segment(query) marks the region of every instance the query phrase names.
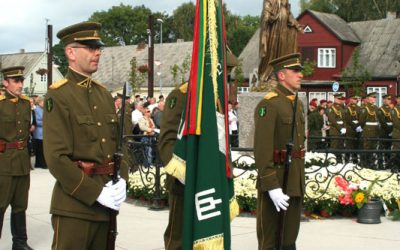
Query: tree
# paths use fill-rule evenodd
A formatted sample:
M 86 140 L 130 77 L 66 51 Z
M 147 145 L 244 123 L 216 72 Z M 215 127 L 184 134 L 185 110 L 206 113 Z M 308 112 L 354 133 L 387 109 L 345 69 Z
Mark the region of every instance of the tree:
M 58 65 L 58 70 L 63 74 L 61 75 L 65 75 L 68 69 L 68 63 L 64 52 L 64 48 L 60 43 L 53 46 L 53 60 L 56 65 Z
M 102 24 L 101 37 L 106 46 L 127 45 L 137 44 L 142 41 L 146 41 L 147 39 L 148 16 L 152 14 L 151 10 L 143 5 L 132 8 L 131 5 L 120 4 L 119 6 L 114 6 L 106 11 L 101 11 L 93 13 L 89 20 L 101 23 Z
M 185 82 L 187 80 L 186 78 L 191 66 L 190 63 L 191 58 L 189 54 L 187 54 L 183 61 L 181 65 L 173 64 L 175 65 L 170 66 L 170 72 L 172 75 L 173 81 L 175 86 L 177 86 L 181 83 Z M 180 82 L 178 82 L 178 78 L 180 77 Z
M 341 74 L 341 81 L 343 85 L 347 88 L 351 87 L 353 90 L 353 94 L 360 95 L 362 94 L 363 90 L 363 86 L 367 81 L 371 79 L 369 72 L 359 60 L 360 54 L 359 48 L 358 48 L 354 50 L 351 60 L 351 63 L 345 69 Z
M 339 16 L 347 22 L 358 21 L 373 20 L 386 18 L 387 12 L 399 12 L 400 8 L 400 0 L 333 0 L 300 0 L 301 10 L 311 9 L 317 11 L 335 14 Z
M 129 76 L 129 83 L 131 87 L 132 91 L 132 93 L 136 93 L 139 91 L 142 84 L 145 80 L 146 72 L 143 72 L 139 71 L 139 69 L 140 65 L 138 68 L 136 57 L 133 57 L 130 62 L 131 68 L 131 70 Z
M 193 39 L 194 22 L 195 14 L 195 5 L 191 2 L 187 2 L 189 3 L 184 3 L 176 9 L 173 11 L 172 20 L 172 26 L 174 33 L 175 38 L 178 39 L 183 39 L 186 41 L 192 41 Z
M 235 15 L 231 15 L 228 10 L 225 14 L 227 43 L 234 55 L 238 56 L 242 51 L 256 31 L 259 27 L 260 23 L 260 18 L 257 16 L 251 16 L 249 15 L 242 17 Z

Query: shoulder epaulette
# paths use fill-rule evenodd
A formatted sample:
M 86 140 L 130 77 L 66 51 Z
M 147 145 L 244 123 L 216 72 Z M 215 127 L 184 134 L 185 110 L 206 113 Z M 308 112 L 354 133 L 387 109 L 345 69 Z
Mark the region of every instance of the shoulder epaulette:
M 182 84 L 179 88 L 179 89 L 181 93 L 186 94 L 187 93 L 188 83 L 187 81 L 186 83 Z
M 277 96 L 279 95 L 275 92 L 273 91 L 269 92 L 264 96 L 264 99 L 268 100 Z
M 30 101 L 30 98 L 29 97 L 24 95 L 23 95 L 18 96 L 22 99 L 29 101 Z
M 64 78 L 65 79 L 62 79 L 56 82 L 49 86 L 49 89 L 57 89 L 64 85 L 68 82 L 68 79 Z
M 0 95 L 0 101 L 6 99 L 6 96 L 2 95 Z

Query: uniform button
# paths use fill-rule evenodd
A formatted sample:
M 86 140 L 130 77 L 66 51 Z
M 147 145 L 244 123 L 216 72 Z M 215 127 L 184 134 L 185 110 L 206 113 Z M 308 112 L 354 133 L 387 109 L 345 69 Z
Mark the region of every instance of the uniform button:
M 94 106 L 93 109 L 97 109 L 97 106 Z
M 111 154 L 110 156 L 108 153 L 107 158 L 111 158 Z
M 97 125 L 100 126 L 102 125 L 101 122 L 98 122 Z
M 104 143 L 106 142 L 106 139 L 104 138 L 103 137 L 101 141 Z
M 16 123 L 20 124 L 22 122 L 19 121 Z
M 115 122 L 114 118 L 113 120 L 112 118 L 111 122 Z
M 19 133 L 22 133 L 22 130 L 19 130 Z

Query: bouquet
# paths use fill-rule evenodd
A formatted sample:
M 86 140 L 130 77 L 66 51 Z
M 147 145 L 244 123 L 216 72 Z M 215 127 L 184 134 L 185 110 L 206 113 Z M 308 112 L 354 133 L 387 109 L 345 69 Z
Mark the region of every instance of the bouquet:
M 356 205 L 359 210 L 365 203 L 367 203 L 371 198 L 371 194 L 373 186 L 378 182 L 378 178 L 371 182 L 371 183 L 367 188 L 365 185 L 347 182 L 342 176 L 338 176 L 336 177 L 335 178 L 335 184 L 345 193 L 343 194 L 338 197 L 340 204 L 349 205 Z

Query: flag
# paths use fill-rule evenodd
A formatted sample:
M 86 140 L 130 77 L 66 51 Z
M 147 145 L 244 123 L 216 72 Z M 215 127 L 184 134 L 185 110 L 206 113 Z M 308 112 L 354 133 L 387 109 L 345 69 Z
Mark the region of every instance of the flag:
M 185 184 L 184 199 L 183 230 L 183 249 L 230 249 L 231 234 L 230 229 L 230 222 L 238 213 L 239 208 L 234 196 L 233 183 L 228 135 L 228 121 L 226 77 L 226 52 L 225 29 L 221 0 L 197 0 L 196 9 L 193 47 L 191 68 L 185 108 L 183 112 L 173 156 L 170 162 L 166 165 L 165 170 Z

